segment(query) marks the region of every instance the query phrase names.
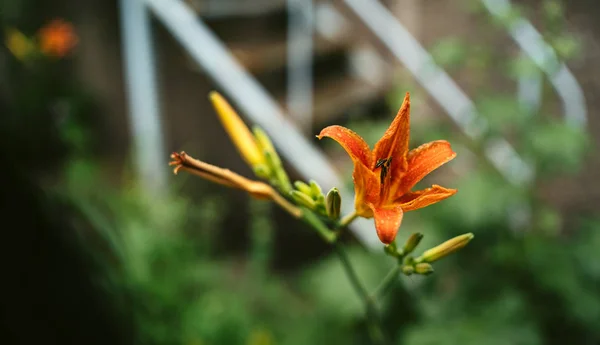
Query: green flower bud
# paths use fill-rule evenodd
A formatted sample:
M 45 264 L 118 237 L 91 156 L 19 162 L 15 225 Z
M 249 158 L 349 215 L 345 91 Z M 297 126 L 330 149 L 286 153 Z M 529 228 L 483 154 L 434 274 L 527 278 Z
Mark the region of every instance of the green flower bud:
M 281 165 L 282 164 L 277 165 L 274 157 L 276 157 L 272 153 L 265 151 L 265 155 L 267 162 L 271 167 L 273 171 L 271 176 L 272 180 L 272 184 L 276 185 L 279 189 L 285 192 L 290 192 L 292 189 L 292 187 L 286 172 Z
M 467 245 L 474 237 L 473 233 L 468 233 L 453 238 L 435 247 L 424 252 L 420 257 L 415 260 L 418 262 L 425 262 L 430 263 L 438 260 L 452 253 L 453 253 Z
M 316 181 L 312 180 L 309 181 L 309 182 L 311 190 L 311 194 L 314 199 L 318 199 L 318 198 L 323 196 L 322 190 L 320 186 L 318 185 Z
M 389 244 L 384 246 L 384 251 L 387 255 L 395 257 L 399 259 L 400 259 L 403 257 L 403 253 L 402 252 L 398 250 L 396 242 L 394 241 Z
M 413 266 L 405 265 L 406 266 L 402 266 L 402 273 L 408 276 L 412 275 L 415 272 L 415 268 Z
M 307 184 L 301 181 L 298 181 L 294 182 L 294 185 L 297 190 L 307 195 L 312 195 L 312 191 L 310 186 Z
M 290 192 L 290 195 L 292 198 L 298 205 L 303 206 L 311 210 L 315 209 L 316 205 L 315 201 L 308 195 L 299 191 L 295 190 Z
M 341 196 L 338 189 L 334 187 L 328 193 L 326 199 L 326 210 L 327 214 L 330 219 L 336 220 L 340 217 L 341 203 Z
M 270 169 L 269 173 L 270 173 L 269 177 L 275 185 L 285 192 L 291 191 L 292 187 L 287 174 L 284 169 L 280 158 L 276 151 L 272 142 L 266 133 L 259 127 L 255 126 L 253 129 L 253 133 L 257 143 L 262 152 L 265 157 L 267 164 Z M 256 176 L 263 177 L 258 175 Z
M 252 168 L 256 176 L 260 177 L 258 178 L 269 179 L 271 176 L 271 170 L 268 165 L 262 164 L 258 164 L 252 167 Z
M 277 165 L 281 165 L 281 161 L 276 151 L 272 142 L 266 133 L 258 126 L 253 126 L 253 133 L 257 143 L 262 152 L 267 152 L 271 154 L 273 163 Z
M 420 233 L 413 233 L 407 240 L 403 248 L 403 253 L 404 255 L 409 254 L 416 248 L 422 239 L 424 235 Z
M 432 266 L 428 263 L 419 263 L 414 266 L 415 272 L 416 273 L 422 275 L 428 275 L 434 272 L 434 270 Z

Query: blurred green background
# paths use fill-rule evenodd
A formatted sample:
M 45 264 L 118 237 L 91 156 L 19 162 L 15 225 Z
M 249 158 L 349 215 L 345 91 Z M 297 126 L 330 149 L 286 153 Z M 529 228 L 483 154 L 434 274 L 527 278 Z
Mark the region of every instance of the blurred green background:
M 0 48 L 0 134 L 3 184 L 2 191 L 5 302 L 3 344 L 53 343 L 144 344 L 248 344 L 369 344 L 362 307 L 332 251 L 313 233 L 270 204 L 187 175 L 168 176 L 168 192 L 157 196 L 136 178 L 132 133 L 123 68 L 118 2 L 102 0 L 3 0 L 0 4 L 0 22 L 5 42 Z M 494 19 L 479 0 L 389 0 L 384 3 L 468 95 L 490 128 L 479 142 L 466 137 L 415 79 L 361 28 L 328 38 L 316 31 L 313 56 L 314 108 L 310 123 L 303 128 L 310 142 L 323 126 L 334 123 L 352 128 L 373 145 L 389 124 L 407 90 L 412 94 L 412 147 L 431 140 L 448 139 L 459 157 L 424 181 L 459 189 L 459 194 L 435 206 L 406 215 L 397 239 L 401 244 L 413 231 L 425 233 L 423 249 L 465 232 L 475 233 L 475 240 L 463 250 L 437 264 L 435 274 L 427 277 L 401 277 L 380 305 L 386 330 L 395 344 L 600 344 L 600 186 L 597 182 L 600 160 L 595 140 L 600 128 L 596 113 L 600 91 L 600 73 L 597 66 L 600 37 L 599 10 L 593 1 L 571 0 L 514 1 L 514 11 L 503 20 Z M 162 112 L 162 128 L 167 152 L 183 150 L 206 161 L 252 176 L 225 136 L 204 94 L 217 87 L 157 21 L 152 20 Z M 285 105 L 286 74 L 285 33 L 288 21 L 284 1 L 197 1 L 186 2 L 263 86 Z M 520 78 L 540 74 L 539 67 L 523 55 L 507 33 L 513 19 L 521 17 L 531 21 L 575 75 L 584 92 L 590 122 L 584 127 L 566 123 L 558 97 L 547 77 L 542 79 L 540 107 L 528 108 L 518 101 L 516 84 Z M 515 187 L 489 164 L 483 148 L 488 137 L 503 135 L 536 171 L 532 184 Z M 351 259 L 368 287 L 374 288 L 393 264 L 380 248 L 366 249 L 351 235 L 343 239 L 351 248 Z M 70 24 L 77 39 L 58 56 L 39 48 L 46 37 L 39 31 L 55 18 Z M 351 186 L 351 163 L 336 145 L 312 142 L 322 147 Z M 363 51 L 378 53 L 379 58 L 358 64 Z M 375 82 L 361 77 L 385 71 Z M 307 180 L 311 176 L 301 176 L 290 167 L 292 178 Z M 155 154 L 166 161 L 166 151 Z

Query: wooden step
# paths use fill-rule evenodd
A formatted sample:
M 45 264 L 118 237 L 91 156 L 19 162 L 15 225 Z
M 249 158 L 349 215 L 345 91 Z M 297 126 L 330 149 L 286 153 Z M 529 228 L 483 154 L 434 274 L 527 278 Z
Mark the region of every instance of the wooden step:
M 384 84 L 376 85 L 366 82 L 361 79 L 350 77 L 343 77 L 325 81 L 316 87 L 314 91 L 314 99 L 313 122 L 316 125 L 330 123 L 334 122 L 351 110 L 361 105 L 373 102 L 383 98 L 390 89 L 389 85 Z
M 193 8 L 196 13 L 204 18 L 230 18 L 252 16 L 258 16 L 278 12 L 284 12 L 286 5 L 286 0 L 207 0 L 186 0 L 186 3 Z
M 359 110 L 361 106 L 371 104 L 383 100 L 387 93 L 391 88 L 390 84 L 373 85 L 361 79 L 348 76 L 341 76 L 334 78 L 329 78 L 325 81 L 320 81 L 314 90 L 313 98 L 313 127 L 319 127 L 338 122 L 350 112 L 354 110 Z M 280 95 L 277 99 L 282 108 L 287 111 L 286 101 L 285 95 Z
M 285 67 L 287 60 L 287 43 L 285 39 L 281 39 L 268 42 L 254 43 L 247 42 L 231 43 L 227 43 L 228 47 L 241 64 L 249 71 L 254 74 L 258 74 Z M 318 35 L 314 35 L 314 56 L 317 57 L 347 49 L 352 42 L 349 36 L 341 37 L 334 41 L 329 40 Z

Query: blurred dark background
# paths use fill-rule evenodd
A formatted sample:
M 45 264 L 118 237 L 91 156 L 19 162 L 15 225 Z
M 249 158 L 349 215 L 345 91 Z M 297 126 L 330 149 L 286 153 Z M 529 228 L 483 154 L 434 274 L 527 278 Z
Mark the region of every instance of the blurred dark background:
M 449 139 L 459 157 L 424 181 L 460 189 L 458 194 L 445 202 L 405 216 L 398 241 L 417 231 L 425 233 L 424 248 L 464 232 L 474 232 L 475 239 L 468 247 L 437 265 L 434 276 L 401 278 L 381 304 L 386 328 L 396 344 L 600 344 L 600 185 L 596 182 L 600 165 L 596 139 L 600 126 L 595 110 L 599 99 L 600 9 L 590 0 L 486 1 L 474 0 L 296 1 L 270 0 L 151 0 L 147 9 L 137 1 L 1 0 L 0 19 L 4 42 L 0 47 L 0 136 L 2 239 L 2 344 L 60 343 L 137 344 L 369 344 L 361 307 L 330 248 L 303 226 L 272 205 L 187 175 L 170 175 L 168 152 L 184 150 L 203 160 L 250 177 L 252 173 L 230 143 L 206 97 L 210 90 L 219 90 L 236 105 L 249 125 L 260 120 L 254 91 L 234 82 L 235 96 L 226 82 L 229 65 L 203 36 L 190 36 L 195 52 L 188 51 L 173 30 L 188 25 L 172 3 L 182 5 L 209 31 L 284 111 L 303 137 L 276 144 L 320 148 L 344 181 L 340 187 L 351 187 L 351 162 L 337 146 L 318 142 L 313 135 L 334 122 L 354 129 L 372 145 L 389 124 L 407 90 L 412 94 L 411 148 L 434 139 Z M 351 248 L 351 257 L 368 286 L 375 287 L 392 263 L 378 247 L 349 234 L 344 240 Z M 461 127 L 465 112 L 448 115 L 461 101 L 446 83 L 435 93 L 428 92 L 439 76 L 433 66 L 439 66 L 474 103 L 477 120 Z M 300 168 L 304 157 L 282 155 L 293 180 L 327 179 L 325 167 L 310 167 L 316 176 L 306 176 Z M 510 35 L 525 39 L 524 22 L 541 34 L 524 45 L 546 54 L 539 65 Z M 494 150 L 492 144 L 504 137 L 531 173 L 524 173 L 505 150 Z M 411 38 L 432 58 L 413 70 L 402 59 L 417 56 Z M 367 22 L 372 17 L 401 49 L 400 57 Z M 149 17 L 151 46 L 144 46 L 143 19 Z M 407 30 L 409 40 L 390 24 L 390 18 Z M 352 11 L 352 3 L 366 4 L 366 11 Z M 379 17 L 381 4 L 392 17 Z M 144 69 L 149 55 L 155 63 Z M 220 62 L 209 66 L 210 56 Z

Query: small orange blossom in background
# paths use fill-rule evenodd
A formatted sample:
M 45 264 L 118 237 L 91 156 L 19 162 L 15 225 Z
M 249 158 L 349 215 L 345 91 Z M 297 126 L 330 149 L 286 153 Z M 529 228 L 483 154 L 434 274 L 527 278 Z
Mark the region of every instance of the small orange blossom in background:
M 74 48 L 78 41 L 78 38 L 72 25 L 69 23 L 61 19 L 54 19 L 38 31 L 39 47 L 40 51 L 46 55 L 61 58 L 65 56 Z
M 386 245 L 394 241 L 404 213 L 434 204 L 455 194 L 457 190 L 449 189 L 436 185 L 426 189 L 412 192 L 413 186 L 431 172 L 452 159 L 456 156 L 448 142 L 444 140 L 429 142 L 409 151 L 410 113 L 410 100 L 408 92 L 400 109 L 390 126 L 372 151 L 367 143 L 359 135 L 347 128 L 335 125 L 324 128 L 317 138 L 329 137 L 338 142 L 346 151 L 354 162 L 353 178 L 355 187 L 355 208 L 358 215 L 367 218 L 375 218 L 375 224 L 378 237 Z

